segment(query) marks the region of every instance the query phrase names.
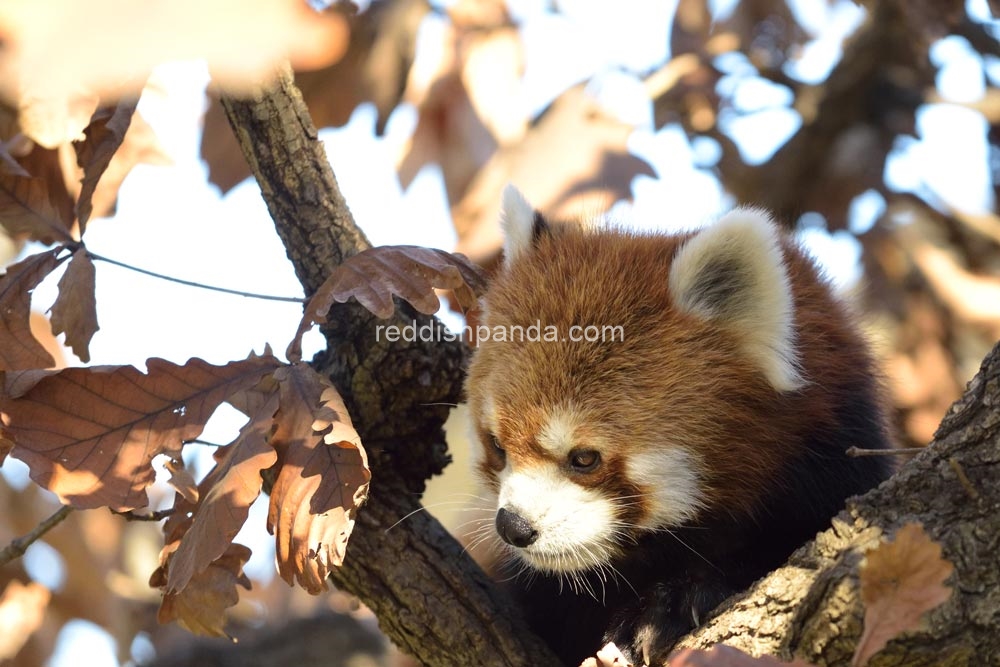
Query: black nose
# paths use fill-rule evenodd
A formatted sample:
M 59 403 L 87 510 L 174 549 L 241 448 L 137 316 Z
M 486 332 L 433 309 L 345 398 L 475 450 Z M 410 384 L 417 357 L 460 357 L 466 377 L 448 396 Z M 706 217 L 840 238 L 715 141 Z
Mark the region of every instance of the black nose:
M 529 546 L 537 540 L 539 534 L 525 518 L 514 512 L 502 508 L 497 511 L 495 526 L 498 533 L 503 540 L 512 546 L 523 548 Z

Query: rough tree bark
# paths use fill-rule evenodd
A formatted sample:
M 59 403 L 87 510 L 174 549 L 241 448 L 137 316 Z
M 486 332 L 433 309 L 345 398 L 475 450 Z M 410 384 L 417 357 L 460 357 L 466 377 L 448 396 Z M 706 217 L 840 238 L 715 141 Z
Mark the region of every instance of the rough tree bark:
M 428 665 L 525 665 L 554 663 L 546 647 L 531 634 L 477 565 L 430 514 L 420 511 L 396 526 L 400 519 L 420 509 L 419 500 L 426 480 L 449 462 L 442 427 L 451 406 L 459 401 L 467 350 L 457 342 L 387 342 L 376 337 L 375 324 L 385 324 L 354 303 L 335 306 L 324 331 L 329 347 L 312 362 L 320 372 L 328 374 L 342 394 L 369 455 L 373 475 L 370 498 L 359 514 L 344 565 L 330 577 L 338 588 L 356 594 L 377 614 L 382 629 L 395 643 Z M 307 111 L 287 71 L 273 87 L 243 101 L 224 97 L 222 102 L 306 293 L 310 295 L 343 259 L 370 246 L 352 219 Z M 441 327 L 437 320 L 418 316 L 403 303 L 396 311 L 396 323 L 416 322 Z
M 1000 489 L 989 482 L 1000 457 L 1000 347 L 941 426 L 935 445 L 906 465 L 894 479 L 851 504 L 832 529 L 796 553 L 790 563 L 720 610 L 710 623 L 685 641 L 688 646 L 706 646 L 721 640 L 752 652 L 804 657 L 821 665 L 847 665 L 861 629 L 861 608 L 857 593 L 857 566 L 864 550 L 905 522 L 919 520 L 956 566 L 954 597 L 931 615 L 927 630 L 896 641 L 872 665 L 1000 664 L 1000 594 L 996 535 L 1000 535 Z M 399 645 L 429 665 L 546 665 L 557 663 L 529 632 L 482 573 L 429 513 L 419 513 L 391 531 L 385 529 L 418 507 L 425 480 L 447 463 L 441 427 L 448 409 L 430 404 L 458 402 L 465 353 L 458 345 L 379 342 L 373 334 L 374 319 L 355 305 L 337 306 L 325 333 L 330 347 L 313 362 L 340 387 L 373 461 L 372 496 L 360 514 L 344 566 L 331 577 L 339 588 L 356 594 L 377 613 L 382 629 Z M 226 110 L 307 293 L 314 291 L 324 276 L 344 258 L 368 246 L 353 223 L 300 97 L 286 74 L 277 87 L 244 101 L 224 99 Z M 411 320 L 413 314 L 402 306 L 396 317 Z

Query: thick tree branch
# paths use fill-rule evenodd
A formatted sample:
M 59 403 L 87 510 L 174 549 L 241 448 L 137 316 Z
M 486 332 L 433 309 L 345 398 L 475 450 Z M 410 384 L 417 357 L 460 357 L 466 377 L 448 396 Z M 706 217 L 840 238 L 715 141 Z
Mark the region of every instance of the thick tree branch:
M 1000 345 L 996 345 L 962 398 L 952 407 L 938 429 L 933 443 L 880 487 L 851 501 L 829 529 L 794 554 L 787 565 L 758 582 L 749 592 L 726 603 L 707 624 L 682 643 L 686 646 L 706 648 L 720 641 L 757 655 L 769 654 L 784 658 L 797 657 L 832 667 L 848 665 L 862 630 L 863 607 L 859 598 L 858 567 L 865 553 L 906 523 L 919 522 L 931 537 L 942 544 L 944 556 L 956 566 L 954 575 L 947 583 L 955 590 L 947 602 L 930 613 L 924 629 L 894 641 L 870 663 L 871 667 L 931 665 L 995 665 L 1000 657 L 1000 572 L 998 566 L 997 537 L 1000 533 L 1000 486 L 995 481 L 1000 475 Z
M 370 247 L 370 243 L 355 223 L 330 167 L 306 107 L 288 72 L 282 72 L 273 90 L 262 91 L 251 100 L 237 100 L 223 95 L 222 102 L 237 139 L 250 166 L 298 276 L 308 296 L 317 289 L 331 269 L 348 257 Z
M 448 460 L 441 427 L 451 405 L 459 401 L 467 350 L 459 343 L 442 341 L 389 343 L 375 336 L 377 320 L 354 303 L 335 306 L 325 330 L 329 348 L 312 362 L 322 372 L 328 373 L 342 394 L 369 454 L 373 471 L 371 497 L 359 514 L 344 567 L 330 575 L 337 587 L 356 594 L 377 613 L 382 628 L 396 643 L 427 665 L 510 665 L 555 664 L 544 645 L 530 633 L 480 569 L 433 517 L 422 511 L 388 531 L 400 518 L 418 509 L 425 480 L 439 471 Z M 310 295 L 342 260 L 368 247 L 368 241 L 354 223 L 298 91 L 286 71 L 274 86 L 243 101 L 224 97 L 222 102 L 306 293 Z M 402 307 L 396 313 L 396 323 L 441 324 Z

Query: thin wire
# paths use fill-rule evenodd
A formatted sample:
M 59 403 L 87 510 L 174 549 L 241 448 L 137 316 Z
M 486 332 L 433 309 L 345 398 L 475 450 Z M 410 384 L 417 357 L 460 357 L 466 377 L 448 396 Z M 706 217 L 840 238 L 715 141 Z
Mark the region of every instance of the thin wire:
M 87 254 L 91 259 L 108 263 L 142 274 L 180 284 L 193 287 L 251 298 L 274 301 L 300 303 L 304 303 L 307 299 L 300 297 L 290 297 L 253 293 L 200 283 L 174 277 L 133 266 L 119 261 L 98 255 L 88 250 Z

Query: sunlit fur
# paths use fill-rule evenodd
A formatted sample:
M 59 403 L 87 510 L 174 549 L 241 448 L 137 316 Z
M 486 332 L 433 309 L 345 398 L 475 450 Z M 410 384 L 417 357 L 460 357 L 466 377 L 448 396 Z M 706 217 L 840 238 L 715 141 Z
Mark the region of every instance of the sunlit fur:
M 504 261 L 508 265 L 514 261 L 522 251 L 530 250 L 533 234 L 533 224 L 535 211 L 516 187 L 509 185 L 503 190 L 500 222 L 504 235 Z
M 486 326 L 555 326 L 564 336 L 572 325 L 622 326 L 625 340 L 601 342 L 482 342 L 470 366 L 467 393 L 480 450 L 475 459 L 487 499 L 525 519 L 537 532 L 537 539 L 521 549 L 507 544 L 482 524 L 480 536 L 514 559 L 498 572 L 522 603 L 529 620 L 568 664 L 577 664 L 606 641 L 615 641 L 631 658 L 660 657 L 719 602 L 784 561 L 792 550 L 826 526 L 848 496 L 869 489 L 888 474 L 883 457 L 852 459 L 843 454 L 848 446 L 883 448 L 888 442 L 870 355 L 850 319 L 805 254 L 760 211 L 739 209 L 703 231 L 675 235 L 639 234 L 615 228 L 550 227 L 515 190 L 507 190 L 502 204 L 507 260 L 484 300 Z M 569 459 L 580 450 L 599 453 L 601 463 L 588 473 L 573 468 Z
M 555 465 L 529 466 L 515 472 L 510 465 L 499 473 L 500 491 L 497 502 L 498 507 L 506 507 L 527 519 L 541 533 L 538 542 L 518 551 L 519 556 L 533 568 L 546 572 L 559 572 L 591 569 L 608 560 L 608 555 L 617 551 L 618 546 L 614 541 L 614 532 L 606 528 L 615 521 L 616 509 L 613 499 L 604 496 L 599 490 L 584 487 L 574 483 Z
M 669 277 L 670 292 L 676 305 L 687 312 L 730 325 L 740 338 L 744 354 L 756 362 L 775 389 L 788 392 L 801 386 L 793 324 L 792 293 L 777 230 L 767 214 L 761 210 L 742 208 L 729 213 L 712 226 L 687 240 L 677 253 L 671 265 Z

